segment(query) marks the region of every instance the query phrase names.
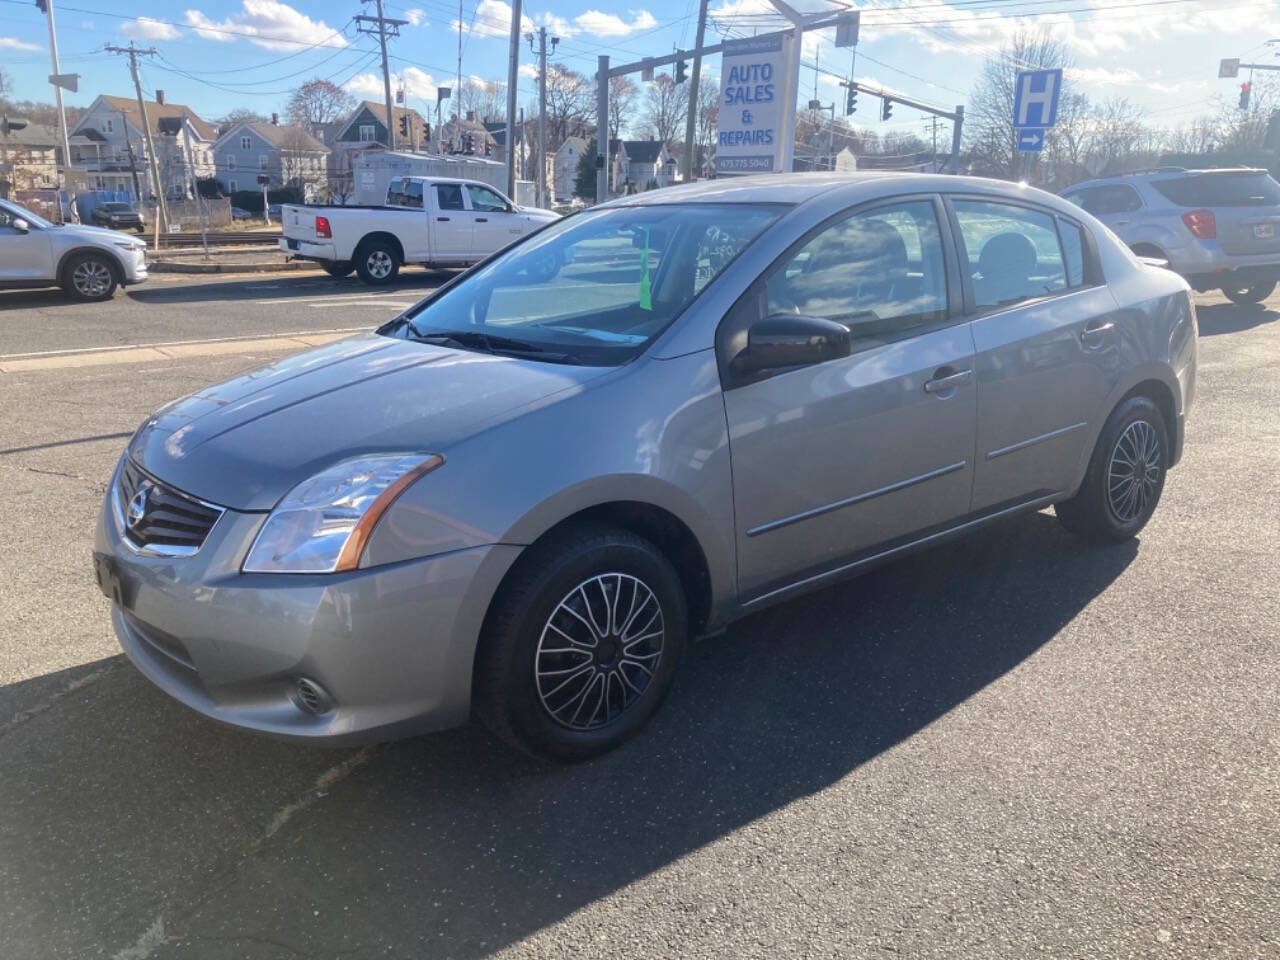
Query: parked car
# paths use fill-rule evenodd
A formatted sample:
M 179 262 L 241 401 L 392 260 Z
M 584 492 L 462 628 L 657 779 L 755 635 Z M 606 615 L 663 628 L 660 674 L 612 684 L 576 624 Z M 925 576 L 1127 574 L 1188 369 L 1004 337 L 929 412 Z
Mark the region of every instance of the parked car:
M 355 270 L 363 282 L 374 286 L 391 282 L 405 263 L 419 263 L 434 267 L 468 266 L 559 217 L 552 211 L 518 206 L 494 188 L 480 182 L 417 176 L 395 178 L 389 183 L 386 206 L 317 206 L 283 205 L 283 235 L 279 246 L 295 258 L 318 261 L 331 276 L 343 277 Z
M 148 280 L 144 243 L 121 232 L 85 225 L 55 224 L 11 201 L 0 200 L 0 289 L 60 286 L 72 297 L 86 302 L 110 299 L 118 286 L 138 284 Z
M 90 223 L 116 230 L 131 229 L 141 233 L 145 231 L 145 226 L 142 215 L 129 203 L 121 202 L 105 202 L 94 207 L 90 213 Z
M 278 203 L 271 203 L 267 208 L 268 216 L 277 222 L 280 221 L 282 214 L 282 205 Z
M 1054 505 L 1062 524 L 1093 543 L 1127 540 L 1144 528 L 1180 455 L 1196 375 L 1196 315 L 1187 283 L 1173 273 L 1141 262 L 1093 217 L 1049 193 L 1002 182 L 939 175 L 804 175 L 725 179 L 627 197 L 552 224 L 441 288 L 376 331 L 301 354 L 165 406 L 139 426 L 113 476 L 96 533 L 95 566 L 122 648 L 146 676 L 186 705 L 233 726 L 311 742 L 378 740 L 458 724 L 473 713 L 516 747 L 563 760 L 595 755 L 637 733 L 667 695 L 689 637 L 1010 515 Z
M 255 214 L 245 209 L 233 206 L 231 209 L 231 213 L 233 220 L 246 220 L 254 218 Z
M 1160 169 L 1091 180 L 1071 186 L 1061 194 L 1100 219 L 1139 255 L 1164 260 L 1197 290 L 1219 289 L 1235 303 L 1258 303 L 1271 294 L 1280 278 L 1280 185 L 1265 170 L 1239 168 L 1204 170 Z

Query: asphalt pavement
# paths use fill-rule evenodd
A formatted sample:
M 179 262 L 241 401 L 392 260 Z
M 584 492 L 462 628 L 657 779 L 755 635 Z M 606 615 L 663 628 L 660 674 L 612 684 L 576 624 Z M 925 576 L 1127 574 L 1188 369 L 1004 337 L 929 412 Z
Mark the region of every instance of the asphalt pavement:
M 0 958 L 558 957 L 1276 957 L 1280 948 L 1280 296 L 1254 309 L 1202 296 L 1200 385 L 1183 463 L 1170 474 L 1158 513 L 1136 542 L 1094 550 L 1067 536 L 1046 510 L 757 615 L 691 648 L 669 703 L 639 739 L 595 763 L 555 768 L 513 754 L 475 726 L 362 750 L 330 751 L 282 744 L 214 726 L 153 689 L 119 654 L 89 563 L 93 521 L 125 438 L 154 406 L 322 337 L 375 327 L 444 279 L 416 271 L 384 291 L 316 275 L 226 279 L 158 278 L 99 307 L 66 303 L 57 292 L 0 292 L 0 454 L 0 775 Z

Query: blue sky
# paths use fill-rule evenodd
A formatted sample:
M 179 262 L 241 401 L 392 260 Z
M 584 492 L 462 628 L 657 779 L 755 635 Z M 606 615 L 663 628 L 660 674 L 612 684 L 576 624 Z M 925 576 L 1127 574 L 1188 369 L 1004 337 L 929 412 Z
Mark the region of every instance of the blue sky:
M 1280 0 L 874 0 L 852 4 L 864 12 L 855 77 L 943 106 L 965 102 L 982 62 L 1020 24 L 1047 24 L 1073 49 L 1073 84 L 1097 100 L 1120 95 L 1143 107 L 1149 123 L 1165 127 L 1215 109 L 1222 98 L 1234 102 L 1237 82 L 1216 78 L 1219 58 L 1236 57 L 1280 64 L 1266 40 L 1280 37 Z M 163 54 L 143 66 L 143 85 L 214 119 L 241 105 L 266 113 L 281 109 L 289 88 L 313 76 L 329 77 L 361 97 L 382 98 L 375 40 L 355 33 L 349 18 L 374 6 L 357 0 L 129 0 L 56 0 L 62 70 L 81 73 L 80 93 L 69 95 L 70 104 L 88 105 L 97 93 L 132 93 L 125 60 L 98 52 L 105 43 L 140 42 Z M 591 0 L 532 0 L 523 13 L 531 25 L 545 25 L 562 38 L 554 58 L 590 75 L 598 54 L 609 53 L 615 64 L 693 44 L 697 0 L 630 0 L 638 6 L 626 8 Z M 458 5 L 447 0 L 386 0 L 387 15 L 412 21 L 391 45 L 393 71 L 401 76 L 413 106 L 433 105 L 436 84 L 450 85 L 456 68 Z M 0 69 L 13 81 L 15 97 L 51 99 L 46 22 L 30 0 L 0 0 Z M 503 0 L 463 0 L 463 74 L 479 81 L 505 80 L 510 8 Z M 767 30 L 767 0 L 710 0 L 709 38 Z M 866 98 L 854 121 L 884 133 L 924 132 L 924 116 L 900 106 L 886 125 Z M 844 76 L 850 71 L 850 51 L 832 47 L 830 36 L 809 36 L 805 61 Z M 521 105 L 535 97 L 532 57 L 526 44 L 521 50 Z M 817 95 L 827 103 L 840 97 L 839 76 L 820 73 Z M 806 101 L 814 91 L 815 70 L 801 71 L 801 97 Z M 834 7 L 807 0 L 802 9 Z M 710 59 L 707 70 L 718 73 L 718 58 Z

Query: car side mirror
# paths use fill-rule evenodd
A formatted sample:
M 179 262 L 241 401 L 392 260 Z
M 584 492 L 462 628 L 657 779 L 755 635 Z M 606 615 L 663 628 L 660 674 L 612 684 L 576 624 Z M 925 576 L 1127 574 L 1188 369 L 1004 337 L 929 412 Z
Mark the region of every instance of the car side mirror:
M 16 218 L 11 222 L 14 229 L 21 233 L 25 234 L 29 232 L 30 228 L 30 224 L 23 218 Z
M 851 352 L 851 336 L 848 328 L 841 323 L 812 316 L 778 313 L 758 321 L 749 328 L 746 347 L 732 361 L 734 372 L 747 375 L 791 367 L 816 364 L 848 356 Z

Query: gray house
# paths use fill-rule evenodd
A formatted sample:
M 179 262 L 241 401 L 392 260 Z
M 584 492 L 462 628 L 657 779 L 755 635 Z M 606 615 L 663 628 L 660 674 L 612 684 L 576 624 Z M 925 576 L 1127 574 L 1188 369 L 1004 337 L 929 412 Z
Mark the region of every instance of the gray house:
M 241 190 L 260 190 L 259 175 L 269 176 L 268 187 L 272 189 L 291 186 L 300 189 L 307 200 L 323 192 L 327 182 L 329 150 L 324 144 L 298 125 L 278 125 L 266 122 L 240 122 L 226 129 L 219 137 L 213 147 L 217 180 L 228 194 Z

